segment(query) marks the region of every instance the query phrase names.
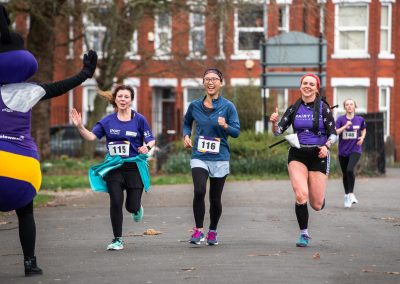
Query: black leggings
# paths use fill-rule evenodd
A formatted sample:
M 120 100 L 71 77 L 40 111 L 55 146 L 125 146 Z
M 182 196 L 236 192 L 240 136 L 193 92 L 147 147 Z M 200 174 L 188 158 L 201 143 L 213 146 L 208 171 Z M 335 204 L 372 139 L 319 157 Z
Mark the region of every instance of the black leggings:
M 193 211 L 197 229 L 198 228 L 203 228 L 203 225 L 205 213 L 205 200 L 207 180 L 209 176 L 208 171 L 202 168 L 192 168 L 192 175 L 194 187 Z M 227 176 L 220 178 L 216 178 L 210 177 L 210 188 L 209 192 L 210 210 L 210 223 L 209 230 L 216 230 L 220 217 L 222 213 L 222 205 L 221 198 L 225 181 Z
M 17 215 L 19 223 L 19 235 L 24 257 L 34 257 L 35 255 L 36 228 L 33 212 L 33 200 L 30 203 L 23 207 L 16 210 Z
M 141 200 L 143 189 L 143 184 L 136 165 L 125 165 L 130 163 L 126 163 L 121 167 L 109 172 L 104 178 L 106 182 L 110 199 L 110 215 L 114 237 L 122 237 L 123 212 L 122 207 L 123 207 L 124 195 L 123 191 L 126 189 L 126 196 L 125 207 L 128 212 L 133 213 L 138 212 L 141 206 Z
M 352 153 L 347 157 L 343 156 L 339 156 L 339 160 L 341 169 L 343 174 L 343 183 L 345 191 L 345 194 L 353 193 L 355 181 L 355 172 L 354 174 L 355 167 L 359 160 L 362 154 L 358 153 Z

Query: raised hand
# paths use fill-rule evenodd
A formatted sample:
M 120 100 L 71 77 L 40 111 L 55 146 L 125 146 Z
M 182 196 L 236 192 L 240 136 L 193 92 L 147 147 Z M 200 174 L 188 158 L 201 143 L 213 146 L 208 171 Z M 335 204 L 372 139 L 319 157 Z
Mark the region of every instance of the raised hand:
M 270 119 L 270 121 L 275 123 L 278 122 L 279 118 L 278 107 L 276 107 L 275 112 L 271 114 Z
M 83 60 L 83 64 L 82 73 L 88 77 L 86 78 L 91 78 L 93 75 L 95 71 L 97 63 L 97 54 L 95 51 L 91 50 L 90 49 L 88 53 L 84 55 Z
M 224 117 L 218 117 L 218 123 L 222 128 L 227 129 L 228 126 Z
M 82 117 L 80 112 L 79 114 L 75 108 L 74 108 L 71 110 L 70 117 L 73 123 L 76 127 L 80 127 L 82 124 Z

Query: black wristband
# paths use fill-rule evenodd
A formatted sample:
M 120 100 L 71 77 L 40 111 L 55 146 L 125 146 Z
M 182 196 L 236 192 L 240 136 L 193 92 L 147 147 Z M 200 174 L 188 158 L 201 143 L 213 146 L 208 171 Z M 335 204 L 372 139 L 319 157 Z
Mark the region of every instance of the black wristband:
M 149 152 L 152 148 L 150 146 L 146 145 L 146 146 Z
M 330 150 L 330 147 L 326 144 L 324 144 L 325 147 L 329 150 Z

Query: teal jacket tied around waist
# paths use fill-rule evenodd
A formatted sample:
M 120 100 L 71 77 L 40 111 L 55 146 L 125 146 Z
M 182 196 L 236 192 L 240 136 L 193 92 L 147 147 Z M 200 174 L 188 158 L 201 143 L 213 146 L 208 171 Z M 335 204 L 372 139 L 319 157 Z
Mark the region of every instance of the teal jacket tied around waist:
M 109 171 L 120 167 L 123 163 L 128 162 L 136 162 L 144 187 L 146 193 L 150 190 L 150 175 L 148 167 L 147 162 L 148 155 L 144 154 L 139 154 L 138 156 L 126 158 L 123 158 L 119 156 L 111 156 L 107 154 L 104 160 L 101 164 L 95 165 L 89 168 L 89 172 L 88 173 L 90 185 L 92 190 L 102 192 L 108 192 L 106 183 L 103 178 Z

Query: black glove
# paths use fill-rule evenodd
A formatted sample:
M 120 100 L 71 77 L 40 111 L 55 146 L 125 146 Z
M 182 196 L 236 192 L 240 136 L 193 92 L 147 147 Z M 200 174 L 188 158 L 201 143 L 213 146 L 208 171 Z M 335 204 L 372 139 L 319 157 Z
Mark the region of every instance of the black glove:
M 81 71 L 87 78 L 91 78 L 93 75 L 95 71 L 97 62 L 97 54 L 95 51 L 91 50 L 90 49 L 88 53 L 84 55 L 83 60 L 83 67 Z

